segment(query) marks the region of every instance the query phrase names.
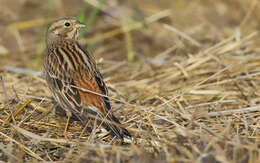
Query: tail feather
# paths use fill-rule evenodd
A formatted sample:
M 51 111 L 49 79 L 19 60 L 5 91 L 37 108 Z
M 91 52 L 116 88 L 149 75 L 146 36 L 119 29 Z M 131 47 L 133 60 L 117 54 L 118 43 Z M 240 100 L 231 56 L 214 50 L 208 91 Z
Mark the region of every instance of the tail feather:
M 119 138 L 122 139 L 125 137 L 127 137 L 131 138 L 131 134 L 129 133 L 127 129 L 120 127 L 119 125 L 121 125 L 120 121 L 111 113 L 110 113 L 105 117 L 106 119 L 107 120 L 118 124 L 118 127 L 116 124 L 113 124 L 106 121 L 103 121 L 103 124 L 106 130 L 111 131 L 112 131 L 113 134 Z M 87 112 L 92 115 L 97 116 L 101 119 L 105 118 L 104 117 L 104 116 L 98 113 L 92 109 L 88 107 Z M 99 120 L 98 120 L 98 121 L 102 122 Z
M 106 122 L 106 125 L 110 127 L 110 128 L 116 136 L 121 138 L 122 140 L 125 136 L 130 137 L 131 137 L 131 135 L 128 131 L 127 129 L 117 126 L 113 124 L 109 123 Z M 120 121 L 112 114 L 109 116 L 107 116 L 107 119 L 110 121 L 118 123 L 120 125 L 121 125 Z

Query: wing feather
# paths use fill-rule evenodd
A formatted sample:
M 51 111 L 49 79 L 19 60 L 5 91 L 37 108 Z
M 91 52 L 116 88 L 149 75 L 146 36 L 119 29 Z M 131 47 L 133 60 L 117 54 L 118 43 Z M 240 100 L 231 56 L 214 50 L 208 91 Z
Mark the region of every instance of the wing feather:
M 83 124 L 86 120 L 85 119 L 79 116 L 81 112 L 82 103 L 78 89 L 73 86 L 76 86 L 73 77 L 75 73 L 74 69 L 68 68 L 69 62 L 68 63 L 63 55 L 62 55 L 64 59 L 60 60 L 59 54 L 59 49 L 57 48 L 51 53 L 49 52 L 45 59 L 44 67 L 46 79 L 48 86 L 56 100 L 61 106 L 63 108 L 67 111 L 68 111 L 72 112 Z

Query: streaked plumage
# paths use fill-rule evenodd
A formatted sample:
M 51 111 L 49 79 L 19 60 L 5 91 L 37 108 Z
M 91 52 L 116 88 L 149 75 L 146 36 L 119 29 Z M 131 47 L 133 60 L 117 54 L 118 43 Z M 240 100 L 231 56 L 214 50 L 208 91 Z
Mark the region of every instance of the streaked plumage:
M 102 119 L 105 117 L 107 121 L 104 121 L 106 129 L 111 130 L 113 134 L 120 138 L 124 138 L 124 136 L 132 137 L 126 129 L 119 127 L 120 124 L 119 120 L 111 113 L 111 107 L 109 99 L 106 97 L 108 94 L 107 88 L 93 58 L 83 47 L 81 47 L 77 41 L 79 29 L 84 26 L 74 17 L 64 17 L 57 20 L 51 24 L 47 32 L 46 41 L 46 45 L 47 47 L 45 56 L 44 67 L 47 83 L 54 97 L 60 106 L 66 111 L 68 115 L 72 113 L 74 115 L 81 121 L 83 125 L 86 123 L 87 119 L 86 115 L 90 113 L 95 115 Z M 119 125 L 109 123 L 108 121 L 114 122 Z M 88 92 L 88 90 L 95 93 Z M 96 94 L 106 95 L 102 96 Z

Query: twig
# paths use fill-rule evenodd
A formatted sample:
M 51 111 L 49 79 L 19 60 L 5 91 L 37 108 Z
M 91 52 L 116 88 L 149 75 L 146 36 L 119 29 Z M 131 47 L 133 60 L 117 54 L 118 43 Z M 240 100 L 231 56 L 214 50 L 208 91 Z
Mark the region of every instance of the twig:
M 181 94 L 178 94 L 174 96 L 174 97 L 163 103 L 156 107 L 161 107 L 168 103 L 169 103 L 176 100 L 179 97 L 185 94 L 190 92 L 191 91 L 196 89 L 201 85 L 209 80 L 214 78 L 218 76 L 220 74 L 233 67 L 234 67 L 234 65 L 230 65 L 226 67 L 217 72 L 209 77 L 201 81 L 194 86 L 190 88 L 185 89 Z
M 208 116 L 212 117 L 224 115 L 236 114 L 241 113 L 239 114 L 251 112 L 260 111 L 260 105 L 256 105 L 258 106 L 254 106 L 245 108 L 232 110 L 228 110 L 216 112 L 212 112 L 208 113 Z
M 11 141 L 15 143 L 23 149 L 24 149 L 26 153 L 27 153 L 31 156 L 39 160 L 43 161 L 45 159 L 43 159 L 31 150 L 19 142 L 15 140 L 7 135 L 1 132 L 0 131 L 0 135 L 4 136 L 5 137 Z
M 3 78 L 0 74 L 0 79 L 2 86 L 5 97 L 6 102 L 8 99 L 6 89 Z
M 46 116 L 51 112 L 53 108 L 52 107 L 47 109 L 44 108 L 38 105 L 38 106 L 32 103 L 29 105 L 33 108 L 35 108 L 33 109 L 41 112 L 43 113 L 41 114 L 34 119 L 37 121 L 39 121 Z
M 196 107 L 200 107 L 210 105 L 225 104 L 234 103 L 237 101 L 233 100 L 224 100 L 222 101 L 211 102 L 196 104 L 198 105 L 190 105 L 186 107 L 185 106 L 185 110 Z
M 28 131 L 21 128 L 15 125 L 11 125 L 12 127 L 20 133 L 23 134 L 23 135 L 39 141 L 55 142 L 56 143 L 65 143 L 74 144 L 74 143 L 69 141 L 65 139 L 59 139 L 47 138 L 40 136 Z
M 9 100 L 8 99 L 7 93 L 4 81 L 1 75 L 0 78 L 0 79 L 2 86 L 5 97 L 5 101 Z M 15 125 L 16 123 L 16 122 L 12 111 L 10 107 L 9 103 L 7 103 L 7 106 L 10 113 L 10 120 L 12 117 L 12 119 Z
M 16 117 L 19 113 L 23 111 L 26 106 L 31 103 L 31 99 L 29 99 L 25 102 L 27 103 L 25 103 L 18 109 L 14 112 L 14 114 L 9 115 L 5 122 L 5 124 L 7 124 L 11 121 L 11 117 L 15 123 L 15 121 L 14 117 Z
M 178 35 L 191 42 L 195 45 L 199 47 L 201 47 L 201 44 L 197 41 L 189 36 L 183 32 L 182 32 L 179 30 L 175 28 L 174 27 L 167 24 L 163 24 L 164 27 L 169 30 L 174 32 Z
M 39 104 L 38 104 L 33 107 L 34 109 L 29 115 L 22 120 L 20 121 L 19 126 L 25 121 L 30 118 L 35 111 L 38 110 L 38 106 L 39 108 L 41 104 L 44 100 L 45 99 L 41 100 Z M 26 101 L 29 102 L 29 101 L 30 100 Z M 31 99 L 30 102 L 31 104 Z M 29 106 L 29 103 L 28 104 Z
M 34 71 L 29 69 L 20 68 L 9 66 L 4 66 L 4 69 L 8 71 L 20 74 L 30 74 L 30 75 L 42 78 L 43 74 L 42 73 L 38 71 Z
M 28 98 L 42 101 L 43 100 L 49 102 L 54 101 L 49 97 L 40 97 L 29 95 L 24 94 L 20 93 L 17 95 L 24 97 L 24 98 Z

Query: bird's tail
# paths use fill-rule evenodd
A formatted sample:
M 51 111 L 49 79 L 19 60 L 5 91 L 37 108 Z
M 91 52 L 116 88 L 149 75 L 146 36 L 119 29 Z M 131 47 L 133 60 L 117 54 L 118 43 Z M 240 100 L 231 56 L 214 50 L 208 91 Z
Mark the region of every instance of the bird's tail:
M 117 124 L 108 123 L 110 122 L 105 122 L 105 125 L 118 137 L 122 139 L 125 137 L 126 137 L 130 138 L 131 136 L 131 135 L 128 131 L 128 130 L 122 127 L 119 126 L 122 126 L 118 119 L 111 113 L 112 114 L 108 115 L 106 119 L 107 119 L 112 122 L 116 123 Z
M 102 123 L 106 130 L 111 131 L 113 135 L 114 135 L 121 139 L 124 139 L 124 137 L 129 138 L 131 138 L 131 135 L 127 129 L 123 128 L 120 122 L 112 113 L 108 113 L 108 115 L 102 115 L 99 113 L 98 113 L 92 109 L 87 109 L 87 112 L 92 115 L 97 117 L 98 122 Z

